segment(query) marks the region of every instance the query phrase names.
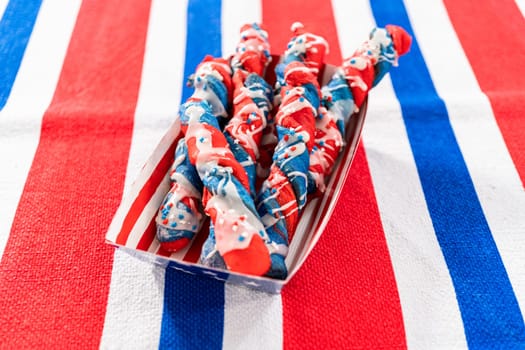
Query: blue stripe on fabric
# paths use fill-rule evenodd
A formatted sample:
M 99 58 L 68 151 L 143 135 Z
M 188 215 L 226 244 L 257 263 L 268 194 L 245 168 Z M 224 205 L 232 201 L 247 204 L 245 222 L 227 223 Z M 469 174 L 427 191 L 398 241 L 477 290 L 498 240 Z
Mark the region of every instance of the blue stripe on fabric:
M 165 277 L 165 287 L 163 312 L 159 348 L 164 349 L 222 349 L 224 322 L 224 282 L 183 273 L 167 267 Z M 194 72 L 196 67 L 208 53 L 216 57 L 221 57 L 221 0 L 190 0 L 188 4 L 187 17 L 187 31 L 184 76 L 185 80 Z M 186 86 L 184 80 L 182 96 L 183 103 L 192 94 L 193 89 Z
M 397 97 L 400 102 L 405 125 L 436 235 L 451 275 L 463 321 L 469 347 L 476 349 L 494 346 L 509 349 L 525 344 L 525 326 L 517 300 L 483 212 L 472 181 L 452 129 L 445 104 L 438 95 L 419 47 L 402 0 L 372 0 L 370 5 L 379 27 L 391 23 L 404 27 L 413 37 L 411 50 L 402 60 L 400 67 L 391 71 L 391 78 Z
M 6 7 L 0 23 L 0 111 L 4 108 L 11 91 L 29 40 L 34 27 L 41 4 L 42 0 L 10 0 Z
M 168 265 L 166 271 L 165 280 L 164 304 L 159 349 L 222 349 L 224 321 L 224 282 L 218 280 L 178 271 Z M 218 276 L 225 279 L 228 275 L 225 273 Z
M 197 66 L 207 54 L 216 57 L 222 57 L 221 36 L 221 0 L 190 0 L 188 4 L 187 23 L 187 41 L 184 72 L 184 79 L 187 79 L 190 75 L 194 73 Z M 184 81 L 182 96 L 183 102 L 193 94 L 193 88 L 187 86 Z

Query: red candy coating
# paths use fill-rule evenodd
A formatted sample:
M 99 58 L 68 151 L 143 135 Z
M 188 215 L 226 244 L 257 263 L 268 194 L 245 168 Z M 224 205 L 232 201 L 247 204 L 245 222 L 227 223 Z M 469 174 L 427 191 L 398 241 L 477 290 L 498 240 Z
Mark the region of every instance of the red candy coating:
M 229 270 L 241 273 L 253 275 L 263 275 L 270 269 L 271 262 L 267 247 L 259 235 L 253 235 L 250 243 L 246 249 L 237 249 L 227 252 L 222 256 Z
M 394 25 L 386 25 L 385 27 L 388 32 L 391 35 L 394 47 L 399 57 L 400 56 L 405 54 L 409 51 L 412 41 L 412 37 L 402 28 L 398 26 Z
M 191 241 L 187 238 L 181 238 L 177 240 L 169 242 L 161 242 L 160 244 L 163 249 L 169 252 L 175 252 L 185 247 Z

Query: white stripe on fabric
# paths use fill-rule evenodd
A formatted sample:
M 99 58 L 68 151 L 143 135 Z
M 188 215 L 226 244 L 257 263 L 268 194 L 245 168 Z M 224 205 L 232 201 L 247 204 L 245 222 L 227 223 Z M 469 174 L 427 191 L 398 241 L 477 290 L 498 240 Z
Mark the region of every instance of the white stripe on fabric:
M 395 96 L 389 76 L 387 76 L 371 91 L 363 138 L 384 231 L 393 265 L 402 309 L 408 348 L 417 349 L 430 349 L 445 345 L 455 349 L 467 348 L 462 322 L 451 279 L 433 229 L 404 125 L 399 103 Z M 349 3 L 342 0 L 333 1 L 338 25 L 341 45 L 344 55 L 351 55 L 368 36 L 369 31 L 376 25 L 367 1 L 362 0 Z M 403 201 L 399 198 L 410 199 Z
M 282 313 L 282 300 L 280 295 L 273 295 L 227 284 L 225 289 L 223 349 L 281 349 L 283 342 Z M 260 23 L 262 19 L 262 12 L 260 0 L 252 0 L 240 2 L 229 0 L 222 0 L 222 44 L 223 56 L 226 57 L 234 53 L 235 48 L 239 40 L 240 29 L 243 24 L 250 23 Z
M 390 78 L 386 76 L 371 94 L 367 122 L 363 138 L 381 218 L 395 273 L 402 309 L 408 349 L 430 349 L 445 345 L 452 349 L 466 349 L 467 345 L 460 313 L 450 275 L 434 232 L 422 189 L 397 100 L 384 104 L 388 98 L 395 98 Z M 382 102 L 376 104 L 376 98 Z
M 240 29 L 242 25 L 249 23 L 260 23 L 261 21 L 262 5 L 260 0 L 248 0 L 242 1 L 228 0 L 222 0 L 222 6 L 221 10 L 222 14 L 221 18 L 222 40 L 222 53 L 223 57 L 228 57 L 235 53 L 235 49 L 240 37 Z
M 5 10 L 7 6 L 8 0 L 0 0 L 0 19 L 1 19 Z
M 124 194 L 128 192 L 131 184 L 146 161 L 176 116 L 180 102 L 186 35 L 186 1 L 154 0 L 151 8 L 142 76 L 134 122 L 134 128 L 126 177 Z M 101 348 L 157 348 L 159 342 L 163 308 L 165 268 L 143 262 L 118 249 L 115 253 L 109 296 L 103 333 L 101 341 Z
M 152 4 L 141 83 L 138 102 L 135 114 L 133 135 L 125 185 L 125 190 L 129 188 L 132 182 L 137 176 L 139 171 L 170 126 L 176 118 L 179 109 L 184 67 L 186 28 L 186 13 L 187 1 L 182 1 L 154 0 Z
M 516 0 L 516 3 L 521 12 L 524 17 L 525 17 L 525 0 Z
M 223 345 L 223 349 L 254 349 L 252 350 L 261 349 L 281 349 L 283 342 L 282 307 L 282 300 L 280 295 L 275 295 L 258 292 L 244 287 L 226 284 L 225 289 L 225 305 Z
M 153 349 L 158 347 L 163 306 L 165 268 L 130 256 L 121 250 L 117 250 L 114 256 L 112 276 L 104 326 L 100 347 L 102 349 Z
M 447 107 L 451 124 L 497 247 L 502 259 L 522 312 L 525 316 L 525 236 L 522 231 L 525 226 L 525 196 L 519 175 L 513 163 L 495 119 L 489 100 L 482 92 L 450 21 L 445 8 L 441 1 L 427 1 L 423 4 L 414 0 L 407 0 L 406 4 L 415 30 L 418 34 L 418 41 L 437 91 L 444 101 Z M 433 16 L 425 16 L 430 12 Z
M 8 101 L 4 108 L 0 113 L 0 163 L 4 169 L 10 170 L 3 172 L 0 184 L 0 259 L 5 248 L 15 214 L 39 141 L 42 118 L 53 96 L 72 32 L 80 6 L 80 0 L 63 2 L 49 1 L 44 1 L 41 7 Z

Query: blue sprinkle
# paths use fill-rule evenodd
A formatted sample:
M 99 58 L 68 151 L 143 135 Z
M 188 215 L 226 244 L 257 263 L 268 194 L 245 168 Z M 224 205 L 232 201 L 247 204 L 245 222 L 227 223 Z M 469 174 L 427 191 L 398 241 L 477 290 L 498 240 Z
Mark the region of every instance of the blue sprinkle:
M 288 43 L 287 48 L 291 48 L 292 47 L 292 43 Z
M 319 119 L 323 119 L 324 115 L 323 114 L 319 114 Z
M 197 228 L 197 226 L 195 225 L 194 226 L 193 224 L 192 229 L 194 232 Z
M 319 142 L 320 146 L 324 146 L 325 144 L 326 143 L 322 140 Z
M 315 151 L 318 149 L 317 146 L 314 145 L 313 148 L 314 152 Z
M 355 64 L 356 60 L 355 62 L 355 59 L 351 59 L 350 62 L 351 64 Z
M 238 239 L 240 242 L 244 241 L 245 239 L 245 237 L 243 236 L 239 236 Z
M 199 142 L 203 143 L 206 139 L 205 137 L 200 137 L 199 140 Z
M 260 230 L 259 232 L 260 236 L 264 237 L 265 233 L 263 230 Z
M 177 228 L 177 224 L 178 223 L 175 222 L 171 223 L 171 227 L 175 228 L 176 226 Z
M 298 139 L 299 141 L 303 141 L 303 135 L 298 135 Z
M 179 214 L 178 217 L 180 220 L 184 219 L 184 215 L 183 214 Z
M 297 43 L 302 43 L 303 41 L 303 39 L 301 38 L 297 40 L 299 42 Z
M 202 80 L 200 76 L 199 76 L 195 79 L 199 82 Z
M 251 119 L 248 118 L 246 121 L 246 124 L 250 125 L 252 123 Z
M 368 55 L 371 55 L 372 53 L 369 49 L 367 52 Z
M 299 100 L 300 102 L 304 102 L 304 97 L 300 97 Z

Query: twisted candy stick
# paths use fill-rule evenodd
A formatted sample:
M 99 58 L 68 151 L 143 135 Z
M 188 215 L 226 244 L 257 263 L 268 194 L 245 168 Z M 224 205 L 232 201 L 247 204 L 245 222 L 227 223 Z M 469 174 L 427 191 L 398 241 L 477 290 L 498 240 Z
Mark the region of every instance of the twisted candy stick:
M 325 187 L 325 176 L 329 175 L 343 144 L 345 129 L 352 112 L 357 112 L 362 105 L 370 89 L 377 84 L 392 66 L 396 66 L 398 58 L 409 50 L 411 38 L 401 27 L 390 25 L 385 28 L 376 28 L 371 31 L 369 39 L 350 57 L 343 61 L 342 68 L 337 71 L 327 85 L 322 89 L 323 95 L 323 106 L 320 110 L 320 116 L 316 122 L 316 144 L 310 156 L 309 183 L 309 193 L 318 190 L 323 193 Z
M 369 40 L 365 42 L 361 48 L 357 50 L 353 56 L 343 62 L 342 68 L 346 79 L 351 87 L 355 106 L 357 111 L 364 101 L 370 89 L 376 85 L 390 69 L 392 65 L 396 67 L 398 58 L 409 50 L 411 43 L 411 37 L 403 28 L 393 25 L 388 25 L 384 28 L 376 28 L 371 31 Z
M 241 39 L 232 58 L 231 63 L 234 70 L 234 82 L 243 80 L 246 81 L 246 86 L 242 87 L 240 91 L 234 93 L 234 118 L 235 120 L 236 111 L 245 107 L 246 96 L 242 96 L 242 91 L 247 89 L 251 90 L 250 96 L 258 106 L 264 113 L 262 135 L 259 134 L 258 127 L 252 126 L 257 131 L 253 138 L 255 142 L 247 148 L 254 149 L 254 155 L 250 158 L 259 160 L 255 165 L 255 175 L 257 180 L 268 177 L 264 165 L 268 168 L 271 163 L 271 156 L 268 158 L 268 149 L 271 148 L 272 152 L 276 143 L 272 145 L 273 138 L 271 134 L 272 124 L 270 112 L 272 104 L 268 102 L 274 100 L 270 94 L 273 92 L 270 86 L 261 78 L 264 74 L 265 70 L 271 59 L 267 32 L 262 27 L 257 24 L 246 24 L 241 29 Z M 253 76 L 236 79 L 235 75 L 243 75 L 243 71 L 253 73 L 257 76 Z M 249 165 L 244 167 L 252 178 L 254 169 Z M 243 86 L 240 84 L 236 84 L 236 87 Z
M 258 24 L 246 24 L 241 29 L 241 39 L 231 60 L 231 65 L 234 70 L 233 81 L 235 87 L 233 103 L 233 116 L 224 129 L 224 135 L 236 160 L 244 167 L 249 179 L 249 196 L 255 196 L 255 164 L 259 156 L 259 146 L 263 131 L 267 123 L 267 118 L 271 108 L 271 102 L 273 91 L 261 76 L 270 58 L 267 34 Z M 217 248 L 217 238 L 215 234 L 215 226 L 212 220 L 210 227 L 210 234 L 202 249 L 200 262 L 204 265 L 223 268 L 227 268 Z
M 263 78 L 256 74 L 249 74 L 240 70 L 235 73 L 233 78 L 235 86 L 234 97 L 234 115 L 227 125 L 224 130 L 225 135 L 236 158 L 244 167 L 250 179 L 250 193 L 255 195 L 255 185 L 256 169 L 255 165 L 260 155 L 259 147 L 261 143 L 264 128 L 267 126 L 267 120 L 271 106 L 271 102 L 273 91 L 269 84 L 265 82 Z
M 291 28 L 294 35 L 288 44 L 287 49 L 284 54 L 283 62 L 279 63 L 276 67 L 276 84 L 274 100 L 274 111 L 281 104 L 281 89 L 286 83 L 284 76 L 286 66 L 290 63 L 296 61 L 302 62 L 317 75 L 321 70 L 325 54 L 327 54 L 329 50 L 327 41 L 322 37 L 305 31 L 303 23 L 295 22 Z M 268 120 L 268 124 L 263 133 L 263 137 L 261 143 L 261 159 L 257 165 L 257 180 L 260 183 L 269 176 L 269 168 L 272 163 L 272 154 L 278 142 L 273 118 L 271 115 Z
M 270 265 L 269 254 L 264 242 L 267 240 L 266 233 L 255 210 L 253 200 L 249 192 L 249 179 L 241 164 L 236 160 L 229 146 L 225 136 L 220 130 L 217 120 L 211 113 L 211 109 L 207 103 L 190 101 L 182 105 L 181 118 L 187 120 L 187 127 L 186 138 L 190 162 L 195 165 L 199 175 L 205 187 L 203 195 L 203 202 L 206 212 L 210 217 L 214 230 L 216 241 L 215 248 L 225 262 L 226 266 L 230 270 L 249 274 L 262 275 L 267 271 Z
M 259 151 L 260 152 L 258 161 L 256 165 L 256 193 L 259 191 L 263 183 L 268 177 L 270 173 L 270 167 L 272 163 L 273 152 L 278 142 L 277 134 L 274 121 L 274 117 L 271 112 L 267 118 L 267 124 L 263 131 L 260 144 Z M 275 104 L 273 104 L 273 108 L 275 108 Z
M 246 24 L 241 27 L 240 34 L 241 39 L 236 47 L 236 51 L 231 60 L 231 65 L 234 71 L 239 69 L 262 76 L 263 76 L 265 69 L 271 60 L 270 49 L 267 32 L 258 24 L 255 23 L 251 24 Z
M 326 40 L 322 37 L 306 31 L 304 26 L 301 22 L 296 22 L 292 25 L 291 29 L 294 35 L 291 39 L 284 54 L 283 62 L 282 62 L 276 66 L 276 96 L 277 100 L 275 104 L 279 105 L 281 101 L 279 100 L 281 88 L 286 84 L 284 77 L 286 67 L 290 63 L 296 61 L 302 62 L 307 67 L 316 75 L 320 73 L 323 63 L 325 55 L 329 53 L 329 46 Z
M 164 199 L 156 218 L 157 228 L 157 237 L 164 250 L 171 251 L 176 251 L 186 246 L 200 229 L 204 218 L 201 204 L 202 184 L 194 166 L 190 163 L 185 139 L 181 138 L 178 143 L 175 154 L 175 160 L 171 168 L 170 175 L 170 179 L 171 187 Z
M 319 87 L 315 74 L 302 63 L 295 61 L 287 65 L 285 72 L 285 80 L 286 85 L 282 87 L 282 103 L 275 119 L 279 141 L 275 151 L 269 177 L 264 183 L 258 197 L 258 210 L 273 245 L 277 248 L 271 253 L 272 263 L 271 271 L 267 275 L 278 278 L 285 278 L 287 273 L 284 261 L 287 251 L 289 235 L 293 234 L 297 223 L 298 213 L 306 203 L 307 185 L 307 175 L 309 164 L 309 154 L 314 144 L 315 119 L 320 101 Z
M 307 187 L 307 176 L 309 164 L 309 155 L 314 145 L 315 120 L 320 102 L 320 90 L 317 80 L 317 75 L 321 70 L 323 58 L 328 49 L 328 45 L 324 38 L 304 31 L 304 26 L 296 22 L 292 27 L 294 35 L 289 44 L 284 56 L 283 62 L 276 67 L 277 81 L 276 85 L 280 93 L 281 104 L 275 119 L 276 127 L 279 140 L 273 158 L 275 162 L 271 165 L 269 178 L 264 182 L 257 199 L 258 203 L 258 209 L 270 239 L 272 264 L 267 276 L 284 279 L 287 274 L 284 258 L 287 254 L 289 241 L 295 230 L 299 213 L 306 203 Z
M 273 91 L 271 87 L 261 76 L 271 59 L 269 52 L 270 47 L 268 41 L 267 34 L 258 24 L 246 24 L 241 29 L 241 39 L 231 60 L 234 71 L 233 83 L 235 87 L 233 103 L 233 116 L 224 131 L 236 158 L 245 168 L 250 179 L 251 193 L 255 196 L 255 180 L 256 174 L 255 165 L 260 155 L 259 149 L 264 129 L 267 125 L 267 120 L 272 106 L 271 102 Z
M 170 174 L 171 188 L 165 197 L 156 217 L 157 231 L 157 238 L 163 248 L 169 251 L 176 251 L 186 246 L 200 229 L 204 218 L 201 202 L 202 190 L 203 186 L 194 165 L 190 162 L 185 139 L 179 141 L 175 154 L 175 159 Z M 226 118 L 227 112 L 228 96 L 231 96 L 232 85 L 231 76 L 231 70 L 227 61 L 222 59 L 217 59 L 207 56 L 197 68 L 194 76 L 190 77 L 189 84 L 194 86 L 194 93 L 187 101 L 199 102 L 208 107 L 217 118 Z M 180 113 L 182 130 L 185 134 L 188 127 L 187 120 Z

